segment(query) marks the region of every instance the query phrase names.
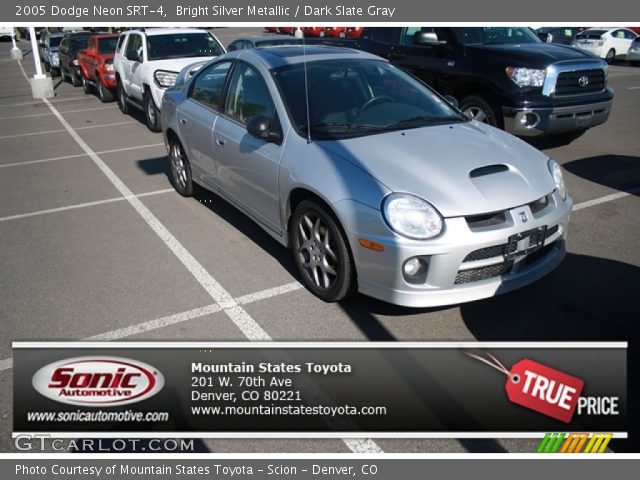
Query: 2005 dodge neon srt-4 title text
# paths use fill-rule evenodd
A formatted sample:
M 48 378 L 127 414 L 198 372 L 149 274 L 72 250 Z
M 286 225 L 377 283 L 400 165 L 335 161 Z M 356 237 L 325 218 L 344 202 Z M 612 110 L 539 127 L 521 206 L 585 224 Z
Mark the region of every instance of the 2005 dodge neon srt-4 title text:
M 247 5 L 243 6 L 231 6 L 216 4 L 185 4 L 170 7 L 177 17 L 203 18 L 214 17 L 287 17 L 295 18 L 314 17 L 318 16 L 339 18 L 356 17 L 368 17 L 393 18 L 397 8 L 375 5 L 362 6 L 348 5 L 330 5 L 318 6 L 302 5 L 291 7 L 282 5 L 268 6 Z M 68 6 L 46 5 L 15 5 L 17 17 L 35 18 L 47 16 L 52 16 L 58 18 L 76 19 L 103 17 L 166 17 L 171 10 L 166 9 L 162 6 L 153 6 L 141 4 L 116 7 L 109 7 L 98 5 L 74 5 Z

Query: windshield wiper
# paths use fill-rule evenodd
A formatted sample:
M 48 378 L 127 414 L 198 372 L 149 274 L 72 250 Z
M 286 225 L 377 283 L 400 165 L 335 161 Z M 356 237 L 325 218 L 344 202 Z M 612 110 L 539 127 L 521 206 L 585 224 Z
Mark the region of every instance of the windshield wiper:
M 310 125 L 309 129 L 327 129 L 336 128 L 350 130 L 357 130 L 362 129 L 366 130 L 375 129 L 379 129 L 384 128 L 384 126 L 378 125 L 366 124 L 362 124 L 342 122 L 333 122 L 331 123 L 324 123 L 314 124 Z M 302 124 L 300 127 L 301 130 L 306 130 L 307 126 Z
M 384 126 L 385 129 L 395 129 L 404 127 L 417 126 L 429 126 L 441 124 L 446 123 L 453 123 L 462 121 L 460 118 L 454 117 L 441 118 L 428 116 L 415 116 L 410 118 L 391 123 Z

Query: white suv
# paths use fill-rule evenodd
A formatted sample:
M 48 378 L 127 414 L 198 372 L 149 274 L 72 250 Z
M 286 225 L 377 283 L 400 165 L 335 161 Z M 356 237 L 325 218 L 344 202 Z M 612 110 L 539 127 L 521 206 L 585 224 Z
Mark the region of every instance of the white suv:
M 159 110 L 161 106 L 164 91 L 174 85 L 179 72 L 186 66 L 198 61 L 207 60 L 224 53 L 225 49 L 214 35 L 207 31 L 189 28 L 149 28 L 124 31 L 119 38 L 114 59 L 114 66 L 116 74 L 118 105 L 123 113 L 128 113 L 131 105 L 144 111 L 148 128 L 156 132 L 161 130 Z

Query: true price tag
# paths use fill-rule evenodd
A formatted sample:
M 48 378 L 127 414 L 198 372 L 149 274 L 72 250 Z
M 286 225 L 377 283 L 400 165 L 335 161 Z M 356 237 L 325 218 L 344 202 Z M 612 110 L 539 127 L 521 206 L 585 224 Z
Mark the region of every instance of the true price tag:
M 567 423 L 571 422 L 585 382 L 578 378 L 529 359 L 523 359 L 513 365 L 509 371 L 493 354 L 485 353 L 489 359 L 467 352 L 468 355 L 504 373 L 508 377 L 505 387 L 509 400 L 514 403 Z

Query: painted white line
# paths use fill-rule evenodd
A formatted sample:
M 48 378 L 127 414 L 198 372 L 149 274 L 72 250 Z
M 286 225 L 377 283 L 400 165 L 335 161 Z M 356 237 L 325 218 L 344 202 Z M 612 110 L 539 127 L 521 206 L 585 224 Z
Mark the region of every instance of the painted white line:
M 85 152 L 80 154 L 75 154 L 28 161 L 5 164 L 0 164 L 0 168 L 11 167 L 34 164 L 69 159 L 84 157 L 88 156 Z M 154 144 L 150 144 L 138 146 L 106 150 L 95 152 L 98 154 L 109 154 L 157 147 L 163 146 L 163 143 L 158 143 Z
M 573 211 L 577 211 L 594 206 L 612 201 L 630 196 L 634 194 L 640 193 L 640 188 L 632 189 L 628 192 L 621 192 L 605 196 L 573 205 Z
M 614 77 L 629 76 L 633 76 L 640 75 L 640 72 L 635 73 L 631 72 L 633 73 L 615 73 L 611 74 L 610 72 L 607 76 L 608 77 Z
M 12 358 L 7 358 L 0 360 L 0 371 L 8 370 L 13 368 L 13 358 L 11 357 Z
M 40 100 L 34 100 L 30 102 L 26 102 L 11 104 L 4 104 L 0 105 L 0 108 L 9 108 L 23 106 L 45 106 Z M 91 97 L 86 98 L 80 97 L 78 98 L 71 98 L 55 100 L 50 101 L 50 103 L 55 104 L 70 102 L 80 102 L 88 104 Z M 28 81 L 29 79 L 27 75 L 23 70 L 23 75 Z M 18 62 L 19 64 L 22 62 Z
M 112 198 L 60 207 L 55 208 L 8 216 L 4 217 L 0 217 L 0 222 L 8 221 L 26 218 L 48 214 L 84 208 L 99 205 L 123 201 L 129 199 L 126 197 L 115 197 Z M 167 193 L 176 191 L 172 188 L 148 192 L 133 196 L 138 198 L 143 197 Z
M 247 304 L 277 296 L 303 288 L 303 286 L 298 282 L 293 282 L 281 286 L 246 295 L 236 298 L 237 303 L 241 305 Z
M 629 87 L 629 90 L 635 90 L 640 89 L 640 86 L 635 86 L 637 87 Z
M 3 139 L 15 138 L 29 136 L 45 135 L 47 134 L 62 133 L 68 131 L 65 129 L 59 129 L 55 130 L 51 130 L 38 132 L 32 132 L 0 136 L 0 140 Z M 78 127 L 74 130 L 83 130 L 107 127 L 124 125 L 133 124 L 139 122 L 135 121 L 126 121 L 95 125 L 90 125 L 86 126 Z
M 0 120 L 13 120 L 18 119 L 39 117 L 48 116 L 54 115 L 50 112 L 46 112 L 44 113 L 33 114 L 12 116 L 1 117 Z M 73 110 L 69 110 L 61 113 L 75 113 L 104 110 L 111 109 L 114 107 L 99 107 L 97 108 L 79 109 Z
M 146 332 L 163 328 L 168 326 L 202 317 L 217 312 L 221 310 L 220 306 L 216 304 L 212 304 L 207 306 L 198 308 L 172 315 L 126 327 L 101 334 L 89 337 L 85 340 L 92 341 L 112 341 Z

